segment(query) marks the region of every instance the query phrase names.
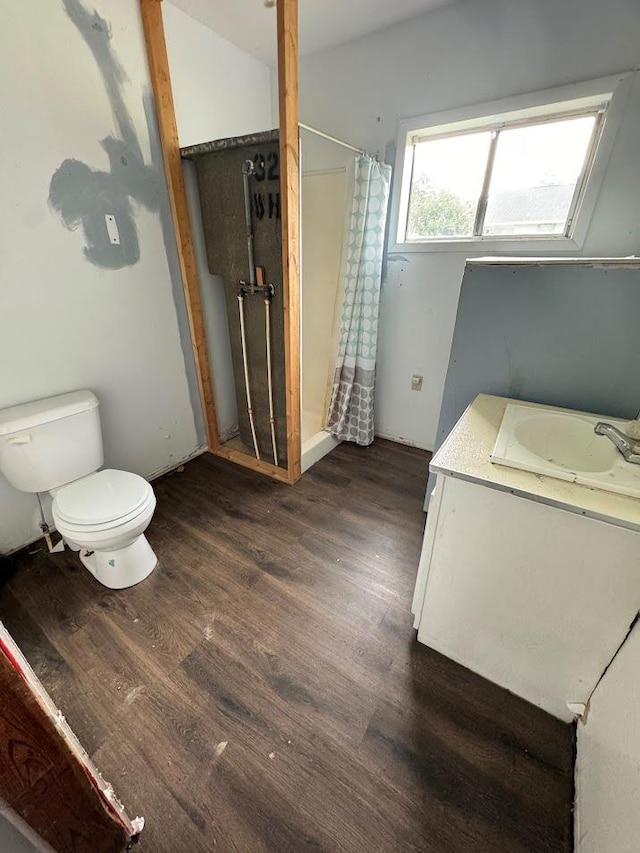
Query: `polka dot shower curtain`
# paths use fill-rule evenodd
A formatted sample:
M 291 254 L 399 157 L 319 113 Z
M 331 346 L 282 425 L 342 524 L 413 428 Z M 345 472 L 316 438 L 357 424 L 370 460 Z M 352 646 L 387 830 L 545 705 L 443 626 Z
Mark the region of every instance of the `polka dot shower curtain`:
M 355 165 L 354 194 L 349 222 L 345 239 L 344 280 L 344 300 L 340 331 L 337 363 L 333 383 L 327 426 L 329 433 L 342 440 L 352 441 L 364 446 L 371 444 L 374 438 L 374 411 L 375 373 L 383 250 L 391 173 L 391 167 L 365 156 L 358 156 Z

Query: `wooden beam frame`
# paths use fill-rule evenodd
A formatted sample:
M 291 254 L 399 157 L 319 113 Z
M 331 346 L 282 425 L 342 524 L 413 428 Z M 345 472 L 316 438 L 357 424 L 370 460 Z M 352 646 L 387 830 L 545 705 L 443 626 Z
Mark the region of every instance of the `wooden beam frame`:
M 140 6 L 157 117 L 166 178 L 177 244 L 181 272 L 185 294 L 190 332 L 194 352 L 196 372 L 205 421 L 206 432 L 209 449 L 215 451 L 220 444 L 207 346 L 203 312 L 181 159 L 162 17 L 161 0 L 140 0 Z
M 279 136 L 281 175 L 282 249 L 285 350 L 285 371 L 287 386 L 287 439 L 290 482 L 295 482 L 301 475 L 301 412 L 300 309 L 299 181 L 298 58 L 298 0 L 277 0 L 277 31 L 279 114 Z
M 161 7 L 162 0 L 139 0 L 165 170 L 185 295 L 199 388 L 204 413 L 209 450 L 219 456 L 283 482 L 294 483 L 301 476 L 300 362 L 299 197 L 298 70 L 298 0 L 278 0 L 277 8 L 282 232 L 286 399 L 288 469 L 284 469 L 222 444 L 219 437 L 201 297 L 182 166 Z

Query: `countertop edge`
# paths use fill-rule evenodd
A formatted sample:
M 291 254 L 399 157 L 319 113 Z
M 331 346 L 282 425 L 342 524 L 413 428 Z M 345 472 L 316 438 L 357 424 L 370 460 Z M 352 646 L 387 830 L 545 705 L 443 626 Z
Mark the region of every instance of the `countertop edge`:
M 490 456 L 507 406 L 512 403 L 534 409 L 547 409 L 599 417 L 590 412 L 585 412 L 489 394 L 479 393 L 467 407 L 432 459 L 429 468 L 430 472 L 473 483 L 600 522 L 636 532 L 640 530 L 640 499 L 631 496 L 598 489 L 587 485 L 507 466 L 490 464 Z
M 472 483 L 521 498 L 562 510 L 584 517 L 591 518 L 609 524 L 635 531 L 640 531 L 640 525 L 629 520 L 603 514 L 592 510 L 584 509 L 568 503 L 501 483 L 491 481 L 467 473 L 463 473 L 438 465 L 429 464 L 429 472 L 439 474 L 463 481 Z

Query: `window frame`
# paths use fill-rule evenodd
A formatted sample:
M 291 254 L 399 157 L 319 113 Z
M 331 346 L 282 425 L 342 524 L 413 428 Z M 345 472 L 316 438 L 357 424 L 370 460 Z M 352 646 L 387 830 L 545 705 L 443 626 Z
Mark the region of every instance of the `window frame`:
M 397 140 L 396 161 L 392 194 L 388 248 L 390 253 L 406 253 L 432 251 L 474 252 L 501 251 L 551 251 L 581 249 L 584 243 L 632 80 L 631 72 L 441 113 L 420 116 L 400 121 Z M 564 233 L 557 235 L 473 235 L 465 237 L 431 237 L 416 241 L 401 241 L 400 236 L 406 235 L 412 179 L 413 151 L 416 142 L 476 132 L 536 124 L 586 114 L 597 114 L 597 121 L 584 166 L 575 190 Z M 474 231 L 484 219 L 492 169 L 499 133 L 492 141 L 474 225 Z

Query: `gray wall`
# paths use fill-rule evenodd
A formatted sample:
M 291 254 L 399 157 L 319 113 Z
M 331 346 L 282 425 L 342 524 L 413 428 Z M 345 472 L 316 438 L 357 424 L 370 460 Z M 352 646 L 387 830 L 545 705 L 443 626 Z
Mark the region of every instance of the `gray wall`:
M 186 320 L 186 310 L 150 88 L 138 0 L 57 0 L 43 3 L 3 4 L 3 25 L 0 29 L 0 74 L 12 85 L 3 87 L 0 142 L 0 363 L 0 408 L 82 388 L 92 388 L 100 400 L 106 464 L 148 476 L 176 466 L 199 450 L 203 443 L 201 411 Z M 0 475 L 0 553 L 12 551 L 40 537 L 37 497 L 17 491 Z M 104 213 L 116 213 L 123 243 L 109 251 Z
M 469 262 L 465 268 L 437 432 L 436 448 L 440 446 L 461 414 L 479 392 L 589 411 L 614 417 L 635 418 L 640 407 L 640 268 L 619 265 L 502 264 L 486 265 Z
M 443 111 L 586 80 L 640 67 L 640 2 L 636 0 L 459 0 L 420 16 L 326 50 L 303 55 L 300 64 L 300 120 L 366 148 L 384 153 L 388 143 L 396 141 L 399 119 Z M 488 254 L 483 244 L 454 251 L 405 251 L 388 265 L 388 277 L 381 294 L 376 399 L 377 433 L 431 449 L 435 439 L 463 269 L 468 257 Z M 623 256 L 640 250 L 640 170 L 638 166 L 640 131 L 640 74 L 636 76 L 581 255 Z M 422 393 L 411 391 L 411 376 L 416 371 L 425 375 Z M 508 257 L 518 253 L 518 243 L 509 243 L 501 252 Z M 576 249 L 558 247 L 558 254 L 575 255 Z

